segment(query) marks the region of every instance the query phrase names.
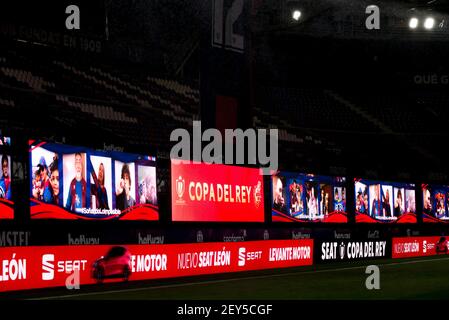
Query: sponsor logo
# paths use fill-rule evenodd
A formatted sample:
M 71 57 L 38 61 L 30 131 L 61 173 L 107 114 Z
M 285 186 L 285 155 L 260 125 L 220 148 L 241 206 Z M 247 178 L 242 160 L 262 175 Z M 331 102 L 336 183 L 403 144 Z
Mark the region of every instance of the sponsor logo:
M 256 186 L 254 186 L 254 202 L 257 209 L 260 205 L 262 200 L 262 192 L 261 187 L 261 183 L 260 180 Z
M 52 254 L 44 254 L 42 257 L 42 280 L 46 281 L 55 279 L 54 278 L 54 255 Z
M 152 236 L 151 234 L 147 234 L 146 236 L 140 234 L 140 231 L 138 234 L 138 244 L 163 244 L 164 242 L 164 236 Z
M 42 254 L 42 280 L 47 281 L 54 280 L 56 271 L 58 273 L 72 273 L 75 271 L 85 271 L 86 269 L 87 260 L 56 260 L 54 254 Z
M 247 233 L 246 229 L 243 229 L 241 235 L 234 235 L 233 233 L 230 235 L 224 235 L 223 240 L 225 242 L 238 242 L 245 241 L 246 236 L 247 238 Z
M 238 253 L 238 266 L 242 267 L 245 266 L 247 261 L 251 261 L 258 260 L 262 259 L 262 251 L 249 251 L 248 253 L 245 247 L 240 247 Z
M 337 239 L 348 239 L 348 241 L 351 237 L 351 233 L 341 233 L 334 231 L 334 238 Z
M 72 236 L 69 232 L 68 237 L 68 244 L 71 245 L 98 245 L 100 242 L 100 238 L 88 237 L 82 234 L 77 237 L 72 237 Z
M 437 254 L 437 247 L 439 244 L 440 236 L 427 236 L 425 237 L 416 237 L 412 238 L 408 237 L 397 238 L 393 238 L 393 243 L 392 250 L 393 258 L 411 257 L 420 256 L 424 256 L 433 255 Z
M 116 151 L 123 152 L 124 150 L 124 148 L 119 146 L 115 146 L 114 144 L 106 145 L 108 144 L 104 143 L 103 150 L 106 151 Z
M 345 255 L 345 244 L 342 242 L 340 245 L 340 259 L 344 259 Z
M 239 247 L 238 260 L 238 266 L 243 267 L 241 266 L 245 266 L 246 262 L 246 248 L 242 247 L 240 249 Z
M 15 246 L 28 246 L 31 233 L 27 231 L 2 231 L 4 232 L 0 232 L 0 247 Z
M 423 240 L 423 253 L 428 253 L 426 252 L 431 251 L 435 249 L 435 243 L 429 242 L 427 240 Z
M 363 241 L 361 242 L 346 242 L 348 243 L 341 242 L 340 245 L 336 242 L 323 242 L 321 246 L 321 260 L 336 260 L 339 256 L 341 260 L 345 258 L 348 259 L 373 258 L 378 257 L 386 257 L 386 241 Z
M 152 255 L 146 254 L 148 255 L 131 255 L 131 269 L 133 273 L 144 272 L 151 272 L 155 271 L 158 272 L 167 270 L 167 254 L 150 254 Z
M 183 196 L 185 191 L 185 180 L 181 177 L 183 176 L 179 176 L 177 180 L 176 178 L 176 191 L 178 198 L 176 201 L 177 204 L 183 204 L 186 202 L 183 200 Z
M 269 253 L 269 261 L 271 262 L 280 261 L 303 260 L 311 258 L 311 248 L 308 246 L 304 246 L 300 247 L 294 247 L 274 248 L 270 248 Z
M 188 165 L 180 163 L 172 159 L 172 205 L 173 210 L 172 217 L 174 221 L 225 221 L 234 222 L 239 221 L 263 222 L 264 195 L 263 180 L 259 170 L 252 168 L 223 166 L 214 164 L 194 163 Z M 214 210 L 209 209 L 214 206 Z
M 214 267 L 231 266 L 231 252 L 224 247 L 222 251 L 214 251 L 192 252 L 186 252 L 178 254 L 178 270 L 190 269 L 205 268 Z
M 398 243 L 394 244 L 394 253 L 398 254 L 407 253 L 419 253 L 420 251 L 420 246 L 418 241 L 414 241 L 412 242 Z M 423 248 L 423 252 L 425 252 L 426 249 Z
M 292 239 L 295 240 L 305 239 L 309 239 L 311 238 L 311 234 L 310 233 L 294 232 L 293 230 L 292 235 Z
M 337 249 L 338 243 L 336 242 L 323 242 L 321 247 L 322 251 L 321 259 L 324 260 L 329 260 L 336 259 L 337 257 Z
M 27 279 L 27 259 L 20 258 L 16 258 L 16 253 L 12 253 L 12 257 L 9 259 L 0 260 L 0 282 L 3 282 Z

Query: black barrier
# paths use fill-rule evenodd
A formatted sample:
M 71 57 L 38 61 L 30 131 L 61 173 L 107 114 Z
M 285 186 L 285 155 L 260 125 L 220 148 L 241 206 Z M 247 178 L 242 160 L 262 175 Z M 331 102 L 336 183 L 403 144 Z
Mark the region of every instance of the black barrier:
M 160 227 L 155 226 L 142 227 L 135 223 L 116 223 L 108 224 L 108 228 L 100 228 L 101 223 L 93 223 L 82 222 L 78 225 L 62 225 L 57 221 L 41 221 L 22 227 L 10 223 L 0 227 L 0 247 L 27 246 L 71 245 L 132 244 L 150 245 L 163 244 L 221 242 L 238 242 L 268 240 L 291 240 L 314 239 L 314 264 L 344 261 L 390 258 L 392 254 L 392 237 L 401 237 L 434 236 L 447 232 L 444 226 L 435 227 L 426 226 L 403 228 L 396 226 L 389 227 L 384 225 L 359 227 L 329 228 L 312 228 L 308 226 L 287 227 L 283 226 L 263 226 L 257 227 L 248 225 L 231 227 L 211 226 L 188 226 L 184 225 Z M 45 229 L 39 226 L 45 224 Z
M 331 262 L 355 260 L 380 259 L 391 257 L 391 239 L 381 239 L 375 240 L 362 239 L 352 240 L 335 240 L 331 241 L 321 240 L 314 241 L 314 259 L 315 263 Z
M 321 263 L 358 260 L 377 259 L 387 258 L 391 257 L 391 232 L 381 226 L 377 228 L 373 227 L 357 228 L 359 229 L 343 228 L 324 231 L 318 236 L 314 238 L 314 263 Z

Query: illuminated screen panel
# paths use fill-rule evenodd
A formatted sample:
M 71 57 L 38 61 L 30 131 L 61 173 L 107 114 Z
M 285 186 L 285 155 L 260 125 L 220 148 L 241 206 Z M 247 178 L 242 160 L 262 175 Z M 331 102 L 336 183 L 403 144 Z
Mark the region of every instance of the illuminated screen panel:
M 2 281 L 0 292 L 41 288 L 74 286 L 68 277 L 76 278 L 81 286 L 101 282 L 106 284 L 126 280 L 132 281 L 197 276 L 202 275 L 305 266 L 313 265 L 313 250 L 314 240 L 308 238 L 302 240 L 276 240 L 233 242 L 196 243 L 178 244 L 134 245 L 92 245 L 58 246 L 12 247 L 0 248 L 0 281 Z M 74 270 L 78 270 L 78 278 L 75 277 Z
M 96 151 L 83 147 L 77 147 L 40 141 L 30 141 L 29 157 L 31 171 L 30 176 L 30 210 L 32 219 L 80 219 L 103 220 L 111 219 L 130 220 L 159 220 L 156 179 L 156 161 L 155 157 L 111 151 Z
M 354 179 L 355 193 L 355 210 L 357 223 L 374 223 L 378 222 L 389 223 L 417 223 L 416 212 L 415 184 L 399 183 L 359 179 Z
M 449 222 L 449 186 L 423 184 L 421 190 L 422 190 L 423 204 L 423 222 L 429 222 L 427 223 L 438 222 Z
M 172 203 L 172 221 L 218 222 L 264 222 L 263 176 L 258 169 L 216 164 L 192 163 L 180 163 L 172 161 L 171 167 Z
M 449 251 L 449 244 L 448 237 L 444 235 L 438 236 L 431 236 L 409 237 L 397 237 L 392 238 L 392 259 L 401 258 L 419 257 L 428 256 L 432 256 L 442 254 L 447 254 Z
M 347 223 L 346 194 L 346 178 L 342 177 L 335 177 L 288 173 L 283 172 L 276 175 L 272 176 L 272 221 L 277 222 L 312 222 L 343 223 Z
M 1 162 L 0 187 L 0 219 L 14 219 L 14 203 L 12 197 L 12 187 L 11 168 L 12 164 L 11 157 L 11 138 L 7 137 L 0 137 L 0 150 Z

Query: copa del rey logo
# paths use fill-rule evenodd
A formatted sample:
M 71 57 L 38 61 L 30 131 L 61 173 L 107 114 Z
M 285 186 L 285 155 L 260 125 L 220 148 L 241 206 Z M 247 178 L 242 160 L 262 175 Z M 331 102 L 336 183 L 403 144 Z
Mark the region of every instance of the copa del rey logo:
M 184 202 L 183 197 L 185 190 L 185 181 L 182 177 L 181 175 L 177 180 L 176 178 L 176 192 L 178 196 L 178 198 L 176 201 L 177 204 L 185 204 L 185 200 Z
M 234 203 L 254 203 L 255 207 L 258 208 L 262 202 L 262 186 L 261 181 L 258 181 L 257 185 L 253 186 L 242 185 L 220 184 L 190 181 L 187 187 L 187 196 L 190 201 L 215 202 Z M 186 191 L 186 184 L 185 179 L 180 175 L 175 182 L 175 190 L 178 197 L 175 203 L 181 205 L 185 204 L 184 198 Z

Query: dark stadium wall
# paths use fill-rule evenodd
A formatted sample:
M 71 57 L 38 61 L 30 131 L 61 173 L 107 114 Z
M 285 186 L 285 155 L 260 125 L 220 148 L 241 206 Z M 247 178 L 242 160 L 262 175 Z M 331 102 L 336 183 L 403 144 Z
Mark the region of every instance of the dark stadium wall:
M 219 1 L 210 1 L 209 15 L 203 22 L 201 29 L 200 52 L 200 81 L 201 103 L 201 120 L 204 128 L 216 128 L 220 129 L 230 128 L 247 128 L 251 126 L 250 117 L 250 67 L 249 63 L 250 53 L 249 13 L 250 7 L 250 1 L 245 1 L 241 11 L 232 14 L 235 18 L 231 26 L 227 26 L 225 19 L 231 12 L 233 1 L 225 1 L 222 8 L 217 7 Z M 242 46 L 233 47 L 234 43 L 228 43 L 228 39 L 233 39 L 241 36 Z M 226 34 L 233 31 L 234 35 Z M 220 25 L 218 18 L 224 25 Z M 214 36 L 220 34 L 219 39 Z M 222 30 L 215 30 L 217 27 Z

